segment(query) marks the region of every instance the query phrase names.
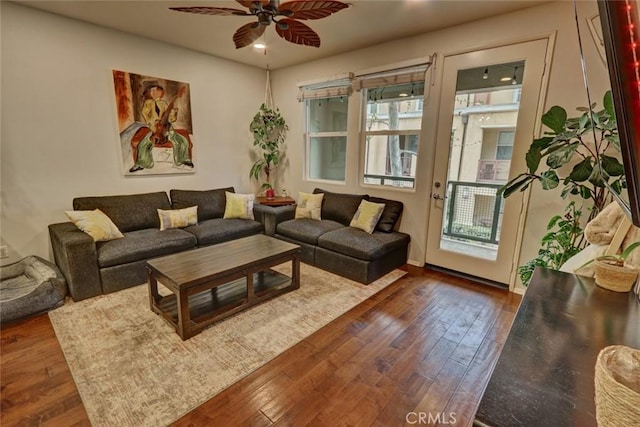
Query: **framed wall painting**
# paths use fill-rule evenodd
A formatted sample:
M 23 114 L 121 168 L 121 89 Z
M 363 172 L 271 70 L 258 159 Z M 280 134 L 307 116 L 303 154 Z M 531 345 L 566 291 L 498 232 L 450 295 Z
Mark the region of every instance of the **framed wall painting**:
M 189 84 L 167 79 L 113 70 L 113 77 L 122 163 L 124 174 L 130 176 L 145 175 L 195 173 L 195 167 Z

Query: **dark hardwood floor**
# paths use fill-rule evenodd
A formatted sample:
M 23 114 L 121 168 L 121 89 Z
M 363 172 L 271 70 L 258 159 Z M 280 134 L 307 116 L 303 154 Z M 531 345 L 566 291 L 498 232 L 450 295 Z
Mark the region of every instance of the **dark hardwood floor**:
M 174 423 L 175 426 L 336 426 L 469 425 L 509 329 L 520 299 L 518 295 L 431 270 L 409 267 L 409 274 L 219 394 Z M 47 314 L 3 326 L 1 332 L 0 363 L 1 396 L 0 423 L 3 427 L 18 425 L 43 425 L 56 426 L 89 425 L 87 416 Z

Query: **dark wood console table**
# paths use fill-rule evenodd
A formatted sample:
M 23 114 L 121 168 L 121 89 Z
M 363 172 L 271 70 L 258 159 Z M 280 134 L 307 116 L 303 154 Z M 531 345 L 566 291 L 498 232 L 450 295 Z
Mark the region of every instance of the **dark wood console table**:
M 474 426 L 596 426 L 594 392 L 594 378 L 596 357 L 603 347 L 618 344 L 640 349 L 640 304 L 633 292 L 617 293 L 597 287 L 592 279 L 556 271 L 538 268 L 522 300 L 506 342 L 488 383 L 476 414 Z

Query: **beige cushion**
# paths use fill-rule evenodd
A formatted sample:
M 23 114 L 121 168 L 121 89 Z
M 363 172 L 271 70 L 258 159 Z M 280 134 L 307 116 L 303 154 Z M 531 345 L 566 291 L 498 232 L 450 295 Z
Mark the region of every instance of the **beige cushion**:
M 226 198 L 226 204 L 223 218 L 227 218 L 254 219 L 253 208 L 255 196 L 252 194 L 240 194 L 228 192 L 225 192 Z
M 197 225 L 197 206 L 187 207 L 189 208 L 168 210 L 157 209 L 160 222 L 160 230 L 164 230 L 176 228 L 183 228 L 192 225 Z
M 94 210 L 78 211 L 64 211 L 67 216 L 78 228 L 92 237 L 94 241 L 106 241 L 124 237 L 116 225 L 112 222 L 110 218 L 99 209 Z
M 295 213 L 295 219 L 304 218 L 308 218 L 316 220 L 321 220 L 321 212 L 322 202 L 324 195 L 323 193 L 314 194 L 299 192 L 299 197 L 298 202 Z
M 380 218 L 385 207 L 385 204 L 381 203 L 374 203 L 362 200 L 350 223 L 350 226 L 356 228 L 361 229 L 370 234 L 373 232 Z

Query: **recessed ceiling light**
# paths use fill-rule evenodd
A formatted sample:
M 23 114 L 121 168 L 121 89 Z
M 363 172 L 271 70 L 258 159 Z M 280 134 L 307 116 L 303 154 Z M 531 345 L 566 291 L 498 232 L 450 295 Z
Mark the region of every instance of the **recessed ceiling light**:
M 504 82 L 513 80 L 512 79 L 512 77 L 504 76 L 506 77 L 503 77 L 499 80 L 503 82 Z
M 254 48 L 259 49 L 265 49 L 266 47 L 266 45 L 262 43 L 254 43 L 253 46 Z

